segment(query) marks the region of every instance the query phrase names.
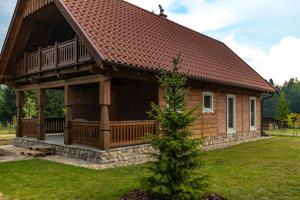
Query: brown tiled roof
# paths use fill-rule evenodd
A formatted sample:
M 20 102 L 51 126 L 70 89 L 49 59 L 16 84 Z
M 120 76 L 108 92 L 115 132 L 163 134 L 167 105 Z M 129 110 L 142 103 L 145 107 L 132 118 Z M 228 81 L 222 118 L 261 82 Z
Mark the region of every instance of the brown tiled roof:
M 264 91 L 275 92 L 274 88 L 268 84 L 265 80 L 223 43 L 199 33 L 133 5 L 122 0 L 60 0 L 62 5 L 76 22 L 98 53 L 102 60 L 108 62 L 124 64 L 148 70 L 153 70 L 170 69 L 171 61 L 173 57 L 180 53 L 183 59 L 182 72 L 191 76 L 199 79 L 250 88 Z

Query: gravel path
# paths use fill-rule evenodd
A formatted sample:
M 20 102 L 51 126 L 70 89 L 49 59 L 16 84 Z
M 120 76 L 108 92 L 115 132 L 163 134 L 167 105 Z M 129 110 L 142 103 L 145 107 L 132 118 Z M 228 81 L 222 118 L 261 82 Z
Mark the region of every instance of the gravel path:
M 0 146 L 0 150 L 3 150 L 3 152 L 5 151 L 9 152 L 9 155 L 0 156 L 0 163 L 13 161 L 22 160 L 26 160 L 31 159 L 31 158 L 24 156 L 20 155 L 20 152 L 24 149 L 16 147 L 15 147 L 11 145 L 2 145 L 4 146 Z

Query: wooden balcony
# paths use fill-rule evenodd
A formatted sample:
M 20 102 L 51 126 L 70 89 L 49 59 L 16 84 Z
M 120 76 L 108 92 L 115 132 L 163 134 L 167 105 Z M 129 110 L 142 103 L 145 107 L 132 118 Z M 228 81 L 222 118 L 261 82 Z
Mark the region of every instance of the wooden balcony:
M 45 71 L 53 70 L 65 67 L 81 64 L 87 62 L 92 61 L 92 59 L 83 43 L 77 38 L 61 43 L 55 43 L 55 45 L 45 48 L 41 48 L 37 51 L 29 53 L 25 52 L 23 60 L 19 61 L 17 66 L 17 70 L 16 72 L 18 76 L 26 75 L 31 74 L 37 73 Z

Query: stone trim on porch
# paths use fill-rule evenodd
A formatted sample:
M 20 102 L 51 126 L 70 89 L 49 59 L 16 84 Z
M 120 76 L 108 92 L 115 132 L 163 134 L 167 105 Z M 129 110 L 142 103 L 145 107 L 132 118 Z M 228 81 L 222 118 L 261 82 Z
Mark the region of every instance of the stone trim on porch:
M 13 142 L 14 145 L 18 147 L 24 147 L 38 145 L 45 145 L 53 147 L 56 149 L 56 155 L 72 158 L 99 164 L 122 164 L 126 165 L 129 164 L 142 163 L 146 162 L 150 160 L 147 154 L 153 150 L 149 144 L 135 145 L 117 148 L 104 151 L 105 150 L 101 150 L 87 146 L 79 145 L 64 145 L 63 142 L 52 141 L 46 138 L 46 141 L 38 141 L 37 139 L 29 138 L 16 138 Z M 223 136 L 213 137 L 206 138 L 203 148 L 206 151 L 223 148 L 239 144 L 258 140 L 263 139 L 258 132 L 247 133 L 249 134 L 229 136 L 227 135 Z

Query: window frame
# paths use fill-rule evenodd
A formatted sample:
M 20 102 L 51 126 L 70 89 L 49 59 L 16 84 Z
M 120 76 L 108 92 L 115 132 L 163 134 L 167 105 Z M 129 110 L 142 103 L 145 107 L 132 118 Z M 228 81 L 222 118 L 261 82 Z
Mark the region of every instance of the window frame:
M 227 121 L 226 119 L 227 126 L 226 124 L 227 130 L 227 134 L 230 135 L 236 134 L 236 96 L 232 94 L 228 94 L 227 96 L 226 103 L 226 108 L 227 106 L 226 113 L 227 111 L 226 115 Z M 232 98 L 233 100 L 233 126 L 231 129 L 229 126 L 229 99 Z
M 206 91 L 202 92 L 202 113 L 214 113 L 214 93 L 209 91 Z M 210 100 L 211 108 L 205 108 L 205 98 L 206 96 L 210 96 Z
M 255 128 L 257 127 L 256 122 L 256 118 L 257 118 L 256 114 L 257 110 L 256 108 L 257 104 L 256 97 L 250 97 L 249 100 L 249 125 L 250 131 L 254 131 L 258 130 Z M 252 126 L 251 121 L 251 116 L 252 118 L 251 113 L 251 101 L 254 101 L 254 126 Z

